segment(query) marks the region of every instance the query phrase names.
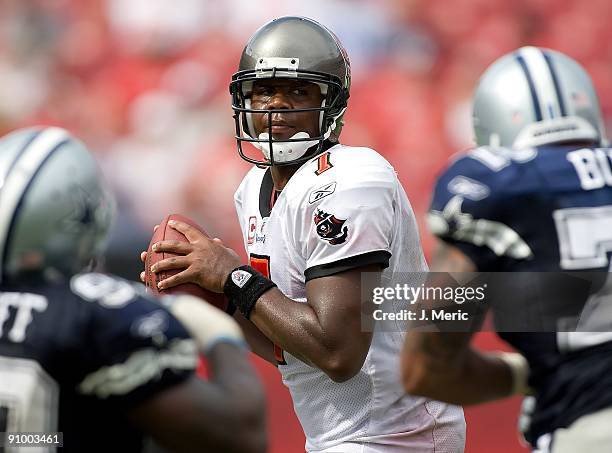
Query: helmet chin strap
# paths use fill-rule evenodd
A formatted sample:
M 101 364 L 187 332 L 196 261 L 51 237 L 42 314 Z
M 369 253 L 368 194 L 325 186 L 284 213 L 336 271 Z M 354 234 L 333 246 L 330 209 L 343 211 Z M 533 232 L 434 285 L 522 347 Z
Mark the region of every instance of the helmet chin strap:
M 289 162 L 296 160 L 304 156 L 309 148 L 317 144 L 319 140 L 297 141 L 277 141 L 273 140 L 272 145 L 272 151 L 274 154 L 274 162 L 282 163 Z M 271 161 L 270 156 L 270 150 L 269 133 L 261 133 L 257 138 L 261 140 L 266 140 L 266 142 L 253 142 L 253 145 L 260 150 L 261 150 L 266 160 Z M 288 139 L 289 140 L 310 138 L 309 134 L 305 132 L 298 132 Z

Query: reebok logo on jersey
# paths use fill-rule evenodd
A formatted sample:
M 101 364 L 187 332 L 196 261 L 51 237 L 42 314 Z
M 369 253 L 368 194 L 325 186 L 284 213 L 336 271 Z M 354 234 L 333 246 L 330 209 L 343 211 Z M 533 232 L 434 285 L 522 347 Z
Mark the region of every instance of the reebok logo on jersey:
M 485 198 L 490 194 L 490 190 L 488 186 L 470 178 L 463 176 L 455 176 L 448 184 L 448 190 L 453 193 L 475 201 L 481 200 Z
M 309 196 L 309 204 L 312 204 L 334 193 L 336 188 L 337 183 L 335 181 L 324 185 L 312 191 Z
M 236 270 L 232 272 L 231 276 L 233 283 L 239 287 L 239 288 L 243 288 L 244 286 L 252 276 L 249 272 L 242 270 Z
M 329 214 L 319 209 L 315 213 L 314 218 L 314 222 L 316 226 L 316 232 L 320 238 L 327 241 L 332 245 L 338 245 L 343 243 L 346 241 L 348 234 L 348 227 L 343 224 L 347 221 L 336 218 L 333 214 Z
M 169 323 L 169 319 L 167 313 L 162 310 L 157 310 L 147 314 L 135 320 L 132 324 L 130 330 L 133 335 L 139 338 L 150 338 L 162 335 L 167 330 Z

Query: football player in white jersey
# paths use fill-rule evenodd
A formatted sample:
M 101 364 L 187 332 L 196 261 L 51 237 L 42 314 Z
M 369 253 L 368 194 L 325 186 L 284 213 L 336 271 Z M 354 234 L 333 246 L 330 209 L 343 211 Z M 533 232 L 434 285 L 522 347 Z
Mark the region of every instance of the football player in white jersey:
M 392 166 L 372 148 L 342 146 L 338 141 L 349 94 L 350 66 L 346 52 L 332 31 L 307 18 L 286 16 L 265 25 L 250 38 L 243 52 L 239 68 L 230 85 L 235 116 L 238 151 L 243 158 L 255 164 L 235 193 L 235 202 L 250 265 L 242 265 L 237 255 L 216 239 L 212 241 L 185 224 L 174 222 L 174 227 L 187 236 L 191 243 L 159 242 L 155 249 L 185 255 L 155 264 L 151 270 L 185 269 L 160 283 L 162 289 L 190 281 L 215 292 L 224 292 L 237 308 L 235 317 L 241 324 L 254 351 L 278 367 L 290 391 L 297 414 L 307 438 L 306 449 L 310 452 L 462 452 L 465 440 L 465 424 L 462 408 L 403 394 L 397 363 L 404 327 L 399 322 L 386 329 L 362 329 L 362 312 L 368 312 L 368 302 L 362 308 L 361 278 L 365 272 L 389 282 L 395 273 L 426 270 L 414 214 Z

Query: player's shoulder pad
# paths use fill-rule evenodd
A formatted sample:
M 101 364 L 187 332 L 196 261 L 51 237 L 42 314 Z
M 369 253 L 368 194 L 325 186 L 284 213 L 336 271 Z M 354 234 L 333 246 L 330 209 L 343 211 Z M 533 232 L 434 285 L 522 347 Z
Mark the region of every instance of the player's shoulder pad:
M 511 165 L 512 159 L 508 150 L 501 148 L 480 147 L 456 154 L 451 157 L 449 164 L 438 177 L 436 183 L 435 196 L 446 193 L 451 196 L 458 195 L 473 201 L 478 201 L 489 197 L 492 192 L 491 188 L 497 183 L 497 173 Z
M 473 201 L 478 201 L 500 193 L 509 182 L 514 180 L 518 165 L 531 161 L 537 156 L 537 149 L 531 148 L 516 150 L 500 147 L 478 147 L 465 152 L 456 154 L 452 157 L 449 165 L 439 177 L 436 186 L 436 191 L 446 191 L 453 195 L 459 195 L 464 198 Z
M 244 191 L 252 190 L 253 186 L 259 186 L 264 175 L 267 169 L 254 165 L 245 175 L 239 185 L 234 194 L 234 201 L 237 203 L 242 203 L 243 195 Z
M 374 150 L 363 147 L 351 147 L 343 145 L 336 145 L 308 162 L 293 176 L 291 182 L 288 186 L 287 196 L 301 205 L 306 200 L 306 204 L 313 204 L 334 193 L 350 191 L 363 191 L 373 187 L 379 188 L 384 187 L 394 188 L 397 183 L 397 176 L 394 169 L 388 161 Z
M 498 173 L 516 164 L 520 164 L 531 161 L 537 156 L 538 152 L 537 148 L 512 149 L 503 147 L 494 147 L 482 146 L 463 152 L 452 155 L 450 167 L 457 167 L 466 172 L 472 172 L 478 175 L 486 176 Z
M 502 149 L 478 148 L 454 157 L 450 165 L 437 179 L 427 219 L 427 226 L 431 233 L 439 237 L 455 241 L 468 242 L 478 246 L 487 246 L 498 256 L 507 255 L 518 259 L 530 257 L 532 253 L 529 247 L 510 225 L 504 224 L 500 216 L 501 212 L 506 206 L 503 201 L 504 195 L 510 186 L 517 181 L 515 177 L 520 163 L 533 159 L 537 153 L 527 151 L 523 153 Z
M 73 294 L 86 301 L 97 303 L 105 308 L 115 309 L 122 308 L 132 302 L 144 296 L 139 289 L 138 284 L 111 275 L 93 272 L 77 274 L 70 279 L 70 288 Z
M 494 205 L 489 202 L 497 192 L 496 187 L 498 180 L 495 176 L 510 162 L 505 159 L 505 152 L 487 147 L 482 147 L 455 154 L 451 157 L 449 165 L 438 177 L 436 181 L 427 220 L 428 227 L 433 234 L 440 236 L 448 234 L 451 229 L 458 225 L 469 225 L 473 217 L 478 218 L 488 218 L 493 214 L 489 211 Z
M 391 164 L 380 154 L 372 148 L 350 146 L 339 144 L 329 149 L 326 153 L 329 155 L 329 162 L 333 169 L 338 173 L 350 173 L 356 171 L 361 171 L 366 172 L 371 168 L 379 168 L 393 171 Z M 311 161 L 311 164 L 318 164 L 318 162 L 325 153 L 324 153 Z

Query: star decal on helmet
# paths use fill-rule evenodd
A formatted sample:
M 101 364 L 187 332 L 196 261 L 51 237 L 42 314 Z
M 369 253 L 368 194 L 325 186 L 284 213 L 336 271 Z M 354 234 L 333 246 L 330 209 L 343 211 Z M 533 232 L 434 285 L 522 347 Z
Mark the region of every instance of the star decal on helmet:
M 92 196 L 83 188 L 79 186 L 75 186 L 69 196 L 72 204 L 72 209 L 68 215 L 62 221 L 62 226 L 65 231 L 76 232 L 84 231 L 95 226 L 95 220 L 96 212 L 100 206 L 100 200 Z

